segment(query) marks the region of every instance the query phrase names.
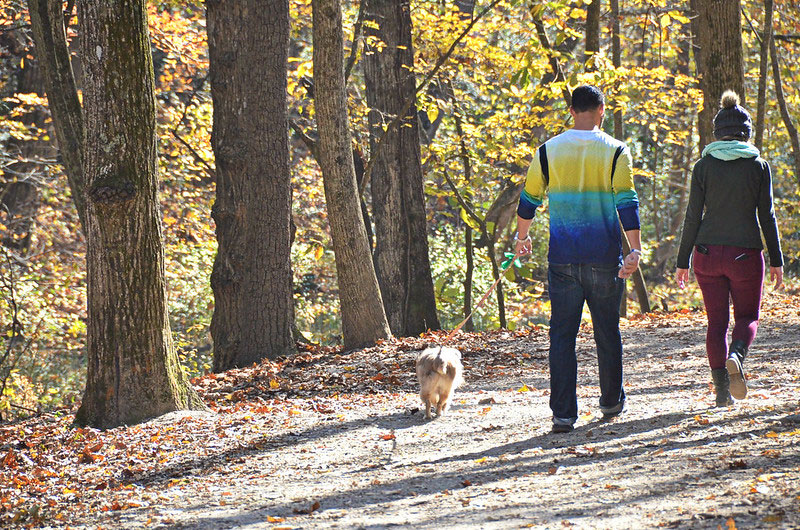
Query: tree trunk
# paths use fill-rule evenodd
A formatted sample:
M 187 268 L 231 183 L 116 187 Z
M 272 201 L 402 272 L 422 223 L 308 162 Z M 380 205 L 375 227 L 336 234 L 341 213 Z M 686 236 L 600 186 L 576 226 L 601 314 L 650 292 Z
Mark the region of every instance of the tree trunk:
M 612 63 L 615 68 L 621 67 L 620 20 L 619 0 L 610 0 L 611 17 L 612 53 Z M 638 268 L 632 276 L 634 289 L 638 299 L 641 313 L 650 312 L 650 306 L 647 288 L 641 268 Z M 619 140 L 624 142 L 623 118 L 621 109 L 614 112 L 614 136 Z M 630 251 L 630 245 L 620 223 L 621 238 L 624 254 L 627 255 Z M 627 297 L 624 292 L 620 305 L 620 312 L 623 317 L 627 312 Z M 627 281 L 625 288 L 627 292 Z
M 754 144 L 760 151 L 763 146 L 763 134 L 765 125 L 766 105 L 766 95 L 769 73 L 769 58 L 773 32 L 772 26 L 773 16 L 773 0 L 764 0 L 764 7 L 765 14 L 764 25 L 764 30 L 761 36 L 760 49 L 759 83 L 758 88 L 756 121 L 755 126 L 755 137 Z
M 81 47 L 85 77 L 83 95 L 86 141 L 83 161 L 86 180 L 87 290 L 88 317 L 87 332 L 88 373 L 86 391 L 75 422 L 105 428 L 136 423 L 180 408 L 204 408 L 203 404 L 181 370 L 171 336 L 167 308 L 158 188 L 154 80 L 145 2 L 137 0 L 111 4 L 101 0 L 86 0 L 80 3 L 79 17 L 82 22 Z
M 465 277 L 463 282 L 464 288 L 464 299 L 463 310 L 464 318 L 470 317 L 462 328 L 466 331 L 474 331 L 474 323 L 471 316 L 472 310 L 472 290 L 474 267 L 473 232 L 472 227 L 466 226 L 465 233 L 465 248 L 466 266 Z
M 699 18 L 697 6 L 699 0 L 690 0 L 690 11 L 689 16 L 690 20 L 691 42 L 691 49 L 695 65 L 696 77 L 701 81 L 704 75 L 704 65 L 701 53 L 700 34 L 703 30 L 699 29 Z M 709 138 L 711 134 L 711 123 L 701 126 L 706 119 L 708 112 L 704 112 L 704 108 L 699 110 L 697 118 L 698 148 L 698 152 L 697 156 L 699 157 L 705 145 L 711 142 Z
M 773 80 L 775 87 L 776 97 L 778 101 L 780 112 L 792 146 L 793 157 L 795 169 L 795 177 L 800 185 L 800 139 L 798 136 L 798 132 L 792 120 L 784 94 L 781 78 L 778 52 L 775 42 L 775 38 L 771 40 L 771 57 L 773 76 Z
M 214 343 L 213 369 L 217 372 L 296 352 L 292 335 L 293 313 L 290 243 L 291 185 L 289 161 L 286 78 L 289 40 L 289 8 L 287 0 L 209 0 L 206 4 L 213 120 L 212 141 L 216 164 L 216 200 L 211 212 L 216 224 L 218 250 L 210 280 L 216 301 L 210 328 Z
M 678 236 L 683 223 L 688 200 L 689 180 L 691 172 L 694 124 L 691 122 L 685 141 L 678 145 L 672 145 L 669 149 L 671 153 L 671 167 L 668 174 L 666 195 L 674 198 L 677 187 L 677 206 L 665 212 L 665 228 L 667 236 Z M 674 261 L 680 237 L 667 237 L 659 240 L 649 264 L 652 277 L 662 277 L 669 266 L 674 268 Z M 687 32 L 679 37 L 676 69 L 678 73 L 686 76 L 690 76 L 690 28 L 686 25 L 682 28 Z M 690 121 L 694 113 L 690 103 L 681 102 L 672 107 L 683 120 Z
M 454 0 L 454 3 L 458 9 L 460 13 L 461 19 L 471 19 L 473 15 L 475 6 L 476 0 Z
M 35 46 L 35 53 L 43 74 L 45 89 L 64 169 L 83 230 L 86 231 L 84 182 L 82 154 L 84 136 L 81 105 L 78 94 L 65 32 L 63 4 L 60 0 L 27 0 Z
M 611 30 L 612 38 L 612 63 L 615 68 L 621 67 L 621 48 L 620 25 L 620 17 L 619 0 L 610 0 L 612 26 Z M 614 121 L 614 137 L 624 142 L 623 116 L 621 110 L 615 110 L 613 115 Z
M 616 68 L 621 67 L 621 50 L 620 27 L 620 15 L 619 0 L 610 0 L 610 4 L 612 52 L 612 65 Z M 613 114 L 614 132 L 614 137 L 624 142 L 623 116 L 621 110 L 615 110 Z M 622 318 L 627 318 L 627 281 L 624 285 L 623 295 L 620 302 L 620 314 Z M 621 225 L 620 224 L 621 238 L 624 242 L 626 238 Z
M 586 6 L 587 14 L 585 34 L 585 50 L 584 61 L 587 71 L 597 70 L 592 57 L 600 51 L 600 36 L 601 0 L 593 0 L 590 4 Z
M 740 97 L 743 107 L 745 103 L 744 80 L 744 69 L 741 30 L 741 0 L 702 0 L 693 2 L 697 13 L 696 23 L 694 27 L 699 46 L 698 71 L 702 73 L 700 84 L 703 94 L 703 109 L 700 113 L 699 120 L 700 138 L 706 142 L 713 141 L 713 119 L 718 109 L 721 95 L 727 88 L 735 91 Z M 701 142 L 700 149 L 704 148 L 706 144 Z
M 319 134 L 319 160 L 323 175 L 327 206 L 336 262 L 344 346 L 349 349 L 374 344 L 377 340 L 388 338 L 390 334 L 367 240 L 366 230 L 360 209 L 354 167 L 344 79 L 343 35 L 340 0 L 312 0 L 313 26 L 313 54 L 316 116 Z
M 429 261 L 418 124 L 416 106 L 412 104 L 399 127 L 393 128 L 380 151 L 374 148 L 388 123 L 403 110 L 406 100 L 414 94 L 416 86 L 413 70 L 413 54 L 409 0 L 367 0 L 365 32 L 368 43 L 373 36 L 381 45 L 365 46 L 364 68 L 367 102 L 370 108 L 369 115 L 371 155 L 374 159 L 371 182 L 373 217 L 375 224 L 375 246 L 373 259 L 390 328 L 395 335 L 413 336 L 430 329 L 439 329 Z
M 619 0 L 611 0 L 611 63 L 616 68 L 622 67 L 622 48 L 620 40 L 619 13 Z M 622 110 L 614 110 L 614 138 L 624 141 L 625 135 L 625 131 L 623 127 L 622 114 Z M 619 302 L 619 313 L 622 318 L 628 318 L 628 282 L 624 282 L 622 294 L 622 298 Z M 620 222 L 619 228 L 621 240 L 626 241 L 625 233 Z

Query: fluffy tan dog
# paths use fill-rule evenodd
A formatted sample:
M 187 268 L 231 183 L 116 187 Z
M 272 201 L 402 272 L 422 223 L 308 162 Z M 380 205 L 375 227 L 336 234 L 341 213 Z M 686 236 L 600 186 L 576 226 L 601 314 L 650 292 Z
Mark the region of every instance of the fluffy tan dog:
M 436 416 L 440 416 L 446 412 L 453 390 L 461 384 L 463 370 L 460 353 L 456 348 L 442 347 L 432 347 L 426 349 L 419 354 L 416 361 L 416 368 L 418 380 L 420 384 L 420 394 L 425 410 L 425 417 L 431 419 L 431 405 L 436 406 Z

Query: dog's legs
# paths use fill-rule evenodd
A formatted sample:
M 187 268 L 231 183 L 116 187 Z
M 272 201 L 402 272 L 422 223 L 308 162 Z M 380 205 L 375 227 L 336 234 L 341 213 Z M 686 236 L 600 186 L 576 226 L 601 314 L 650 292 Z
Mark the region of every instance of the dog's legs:
M 447 402 L 447 394 L 438 394 L 438 401 L 436 409 L 437 416 L 442 416 L 446 412 L 448 403 Z
M 437 408 L 437 415 L 441 416 L 445 414 L 449 410 L 450 404 L 450 396 L 451 398 L 450 392 L 446 392 L 448 393 L 439 394 L 439 402 Z
M 430 394 L 421 393 L 420 398 L 421 396 L 422 404 L 424 409 L 425 419 L 431 419 L 431 405 Z
M 431 396 L 433 405 L 435 407 L 437 416 L 438 416 L 440 412 L 441 402 L 438 395 L 434 392 Z

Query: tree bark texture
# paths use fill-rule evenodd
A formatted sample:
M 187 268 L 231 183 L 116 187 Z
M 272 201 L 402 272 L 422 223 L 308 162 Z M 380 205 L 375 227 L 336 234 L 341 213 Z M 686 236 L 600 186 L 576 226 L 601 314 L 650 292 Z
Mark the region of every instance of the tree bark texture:
M 83 96 L 86 139 L 83 161 L 86 180 L 87 290 L 88 316 L 87 333 L 88 373 L 86 390 L 75 422 L 103 428 L 136 423 L 176 409 L 205 407 L 182 373 L 172 341 L 168 322 L 161 224 L 158 196 L 154 79 L 146 12 L 145 0 L 128 0 L 111 3 L 101 0 L 87 0 L 80 3 L 79 17 L 82 22 L 81 49 L 85 79 Z
M 744 82 L 744 70 L 741 31 L 741 0 L 699 0 L 694 2 L 697 15 L 695 29 L 699 47 L 699 63 L 703 66 L 698 69 L 702 72 L 700 83 L 703 94 L 703 108 L 699 116 L 700 138 L 710 143 L 713 139 L 713 119 L 719 107 L 720 97 L 725 90 L 730 89 L 739 94 L 743 107 L 745 103 Z M 706 145 L 701 143 L 700 150 Z
M 770 49 L 773 36 L 772 22 L 773 20 L 773 0 L 764 0 L 764 7 L 765 14 L 764 25 L 764 30 L 761 36 L 760 49 L 759 84 L 758 84 L 757 107 L 755 126 L 755 137 L 754 144 L 760 151 L 763 146 L 763 134 L 765 125 L 766 105 L 766 94 L 769 75 L 769 61 Z
M 45 89 L 65 172 L 70 186 L 71 192 L 84 232 L 86 228 L 84 180 L 82 156 L 84 135 L 82 111 L 65 34 L 63 6 L 62 0 L 27 0 L 35 46 L 35 53 L 43 73 Z
M 585 32 L 585 49 L 584 62 L 587 63 L 586 70 L 589 71 L 596 70 L 594 62 L 589 60 L 600 51 L 600 29 L 601 7 L 602 4 L 601 0 L 593 0 L 590 4 L 585 6 L 587 11 L 586 27 Z
M 292 282 L 290 258 L 291 222 L 291 183 L 289 161 L 286 77 L 289 41 L 289 6 L 287 0 L 209 0 L 206 4 L 213 117 L 212 142 L 216 165 L 216 200 L 211 212 L 216 224 L 218 251 L 210 278 L 216 305 L 211 323 L 214 351 L 213 369 L 217 372 L 294 352 Z
M 429 260 L 420 148 L 420 135 L 415 104 L 410 105 L 401 124 L 391 130 L 382 149 L 374 149 L 386 126 L 402 111 L 407 99 L 415 93 L 416 83 L 413 71 L 413 49 L 411 35 L 410 5 L 408 0 L 367 0 L 365 32 L 368 42 L 375 37 L 375 44 L 365 47 L 364 68 L 370 128 L 371 156 L 375 157 L 371 182 L 372 201 L 375 236 L 374 262 L 386 314 L 392 332 L 396 335 L 411 336 L 439 327 Z
M 312 0 L 313 26 L 313 54 L 316 116 L 319 134 L 318 146 L 319 160 L 322 171 L 337 272 L 344 347 L 349 349 L 372 344 L 391 335 L 387 321 L 367 239 L 366 230 L 360 208 L 354 167 L 344 79 L 343 31 L 340 0 Z

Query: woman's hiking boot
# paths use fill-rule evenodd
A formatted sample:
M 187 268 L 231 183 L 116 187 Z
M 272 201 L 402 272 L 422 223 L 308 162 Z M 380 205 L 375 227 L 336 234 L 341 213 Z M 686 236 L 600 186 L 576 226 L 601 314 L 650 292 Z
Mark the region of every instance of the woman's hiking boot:
M 731 342 L 728 356 L 726 362 L 726 367 L 729 377 L 730 392 L 733 397 L 738 400 L 744 399 L 747 394 L 747 386 L 746 377 L 743 368 L 743 362 L 747 353 L 747 348 L 742 340 L 737 339 Z
M 729 389 L 730 387 L 730 383 L 729 374 L 726 368 L 720 368 L 718 369 L 712 369 L 712 379 L 716 395 L 716 407 L 722 407 L 729 406 L 733 404 Z

